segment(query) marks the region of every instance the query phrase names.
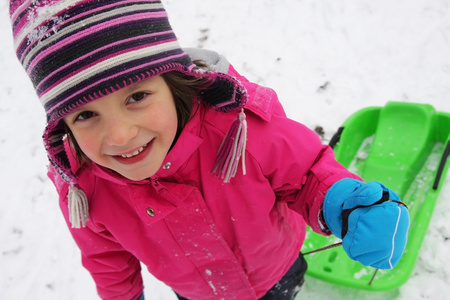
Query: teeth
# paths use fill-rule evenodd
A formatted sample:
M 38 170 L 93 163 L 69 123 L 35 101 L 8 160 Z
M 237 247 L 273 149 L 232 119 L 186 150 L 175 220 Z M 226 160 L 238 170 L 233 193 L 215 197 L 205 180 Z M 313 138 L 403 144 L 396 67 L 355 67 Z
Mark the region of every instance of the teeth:
M 145 145 L 143 146 L 137 150 L 130 154 L 122 155 L 120 155 L 121 157 L 126 158 L 130 158 L 135 156 L 142 152 L 147 146 L 148 145 Z

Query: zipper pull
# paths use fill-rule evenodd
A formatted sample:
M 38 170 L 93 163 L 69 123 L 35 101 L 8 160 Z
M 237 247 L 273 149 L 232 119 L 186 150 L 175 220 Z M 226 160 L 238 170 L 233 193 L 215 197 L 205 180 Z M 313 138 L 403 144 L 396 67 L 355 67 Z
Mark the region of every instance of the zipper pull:
M 150 178 L 151 185 L 153 186 L 158 193 L 163 189 L 164 189 L 164 186 L 160 184 L 158 178 Z

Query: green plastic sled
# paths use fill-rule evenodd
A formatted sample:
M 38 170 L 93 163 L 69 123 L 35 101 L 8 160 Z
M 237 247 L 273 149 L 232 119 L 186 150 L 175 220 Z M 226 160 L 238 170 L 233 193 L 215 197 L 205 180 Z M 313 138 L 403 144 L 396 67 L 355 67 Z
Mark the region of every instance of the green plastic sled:
M 368 107 L 357 112 L 348 118 L 329 143 L 334 149 L 337 160 L 351 171 L 359 175 L 366 181 L 379 181 L 397 192 L 409 209 L 411 221 L 407 245 L 403 257 L 393 270 L 377 270 L 363 265 L 350 259 L 341 247 L 337 247 L 304 256 L 309 264 L 307 275 L 335 284 L 371 291 L 384 291 L 397 288 L 407 281 L 413 269 L 449 164 L 445 163 L 450 151 L 450 113 L 436 112 L 432 105 L 397 102 L 388 102 L 385 107 Z M 335 237 L 325 237 L 313 232 L 309 227 L 302 250 L 303 254 L 341 241 Z

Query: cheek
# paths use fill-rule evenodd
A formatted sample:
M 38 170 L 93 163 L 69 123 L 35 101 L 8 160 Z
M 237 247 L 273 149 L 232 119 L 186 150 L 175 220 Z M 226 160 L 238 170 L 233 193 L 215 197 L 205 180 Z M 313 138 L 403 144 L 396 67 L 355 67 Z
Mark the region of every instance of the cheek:
M 169 113 L 167 117 L 167 125 L 169 128 L 169 129 L 173 131 L 174 129 L 176 132 L 178 125 L 178 119 L 177 114 L 175 108 L 173 108 Z
M 157 121 L 152 126 L 157 130 L 168 137 L 174 137 L 176 133 L 178 125 L 178 120 L 176 111 L 175 107 L 172 103 L 171 105 L 165 105 L 159 109 L 153 111 L 154 115 L 150 120 Z M 148 123 L 152 123 L 151 121 Z
M 170 111 L 167 115 L 167 130 L 171 132 L 171 136 L 172 142 L 174 138 L 178 129 L 178 118 L 175 107 L 173 106 Z
M 80 148 L 87 157 L 95 162 L 97 157 L 100 152 L 100 148 L 98 144 L 98 136 L 91 131 L 91 132 L 88 131 L 84 132 L 85 131 L 78 133 L 74 133 L 74 136 Z

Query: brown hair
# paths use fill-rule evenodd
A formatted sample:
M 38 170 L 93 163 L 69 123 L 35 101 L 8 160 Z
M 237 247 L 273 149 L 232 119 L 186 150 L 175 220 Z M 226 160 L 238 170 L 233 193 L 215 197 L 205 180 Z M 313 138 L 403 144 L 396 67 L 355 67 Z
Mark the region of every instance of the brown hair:
M 175 144 L 183 129 L 191 117 L 195 99 L 200 99 L 202 91 L 208 87 L 209 83 L 209 79 L 200 77 L 196 77 L 175 71 L 164 73 L 161 76 L 169 87 L 173 96 L 175 104 L 177 116 L 177 132 L 173 143 L 171 147 Z M 90 161 L 80 148 L 68 126 L 64 123 L 68 139 L 75 151 L 76 158 L 79 165 L 81 165 Z M 205 68 L 206 66 L 202 62 L 194 61 L 199 66 Z

